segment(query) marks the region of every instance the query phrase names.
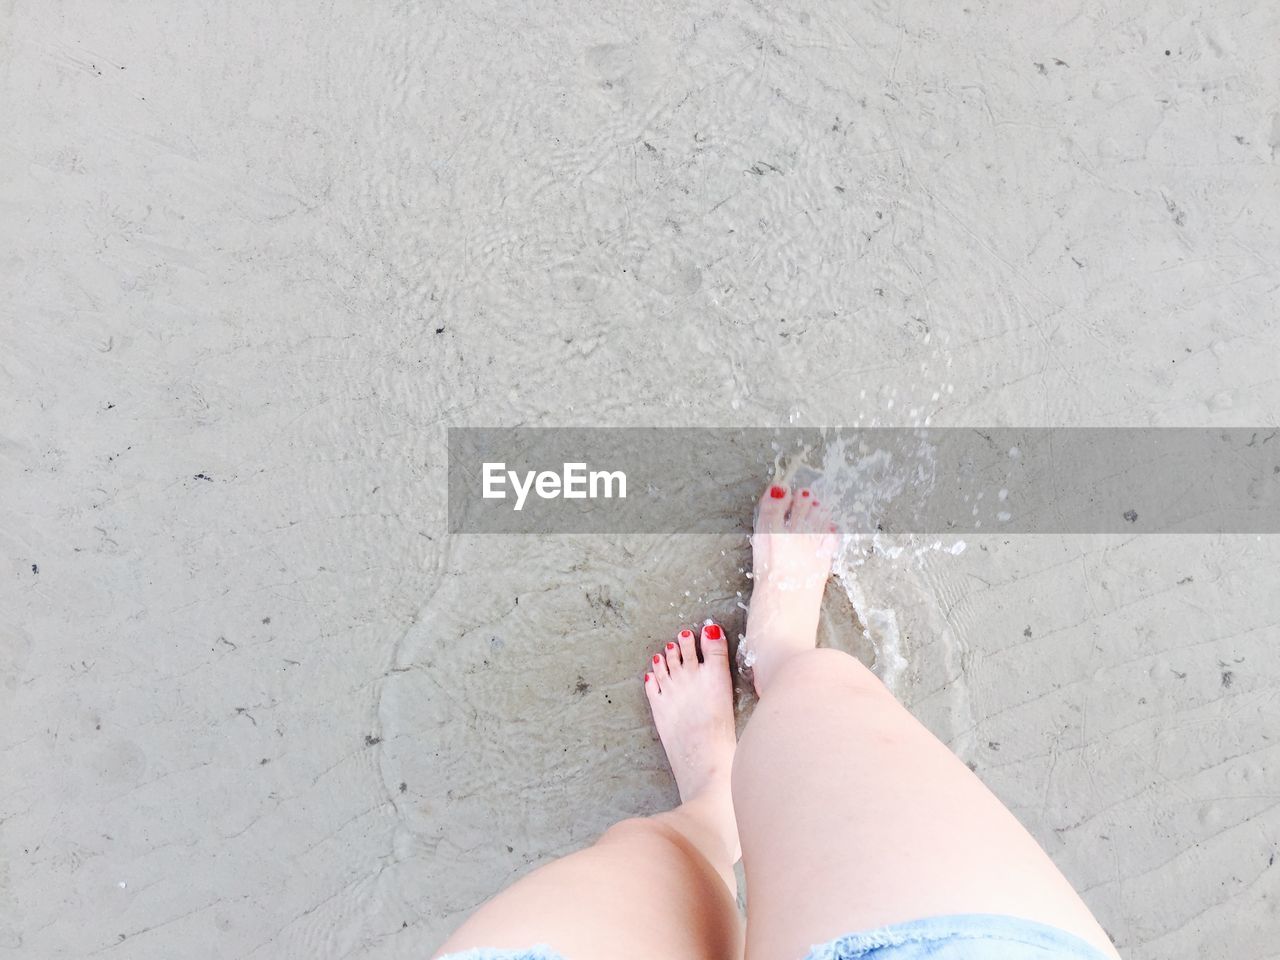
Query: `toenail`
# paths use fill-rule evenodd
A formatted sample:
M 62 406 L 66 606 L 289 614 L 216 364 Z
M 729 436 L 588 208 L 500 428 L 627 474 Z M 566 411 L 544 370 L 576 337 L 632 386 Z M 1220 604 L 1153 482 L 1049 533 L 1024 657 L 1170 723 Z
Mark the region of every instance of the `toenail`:
M 676 648 L 676 644 L 674 642 L 670 642 L 665 646 L 669 650 L 673 650 Z
M 707 639 L 717 640 L 721 638 L 722 634 L 721 628 L 717 625 L 713 623 L 706 626 L 704 633 Z
M 812 505 L 816 507 L 817 506 L 819 505 L 819 501 L 815 499 L 812 501 Z
M 692 631 L 686 629 L 681 631 L 679 635 L 682 638 L 687 639 L 693 637 Z
M 655 664 L 659 664 L 660 662 L 660 656 L 658 655 L 654 655 L 653 658 L 653 663 Z
M 801 496 L 806 498 L 810 496 L 810 491 L 806 489 L 801 491 Z
M 647 684 L 651 679 L 652 675 L 648 673 L 647 672 L 644 676 L 644 682 Z
M 779 486 L 772 486 L 770 490 L 770 496 L 774 499 L 780 499 L 784 497 L 786 493 L 785 489 Z

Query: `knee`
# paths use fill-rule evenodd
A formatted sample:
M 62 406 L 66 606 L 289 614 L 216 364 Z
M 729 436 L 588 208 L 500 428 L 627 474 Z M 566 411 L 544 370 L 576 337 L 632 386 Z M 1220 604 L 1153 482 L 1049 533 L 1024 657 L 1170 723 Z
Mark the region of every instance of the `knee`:
M 842 651 L 829 648 L 816 648 L 789 657 L 779 665 L 770 681 L 767 695 L 761 699 L 763 703 L 789 691 L 795 691 L 807 696 L 819 695 L 826 690 L 838 691 L 842 694 L 857 693 L 892 697 L 888 690 L 870 670 L 854 657 Z
M 660 815 L 656 817 L 633 818 L 618 822 L 606 830 L 595 846 L 611 848 L 616 851 L 624 851 L 628 860 L 647 869 L 654 870 L 665 876 L 691 876 L 708 867 L 705 859 L 694 843 L 675 828 L 663 822 Z
M 598 845 L 615 845 L 624 844 L 637 849 L 644 848 L 651 852 L 659 848 L 669 849 L 679 848 L 682 838 L 679 833 L 651 817 L 638 817 L 627 819 L 614 824 L 605 831 L 597 842 Z

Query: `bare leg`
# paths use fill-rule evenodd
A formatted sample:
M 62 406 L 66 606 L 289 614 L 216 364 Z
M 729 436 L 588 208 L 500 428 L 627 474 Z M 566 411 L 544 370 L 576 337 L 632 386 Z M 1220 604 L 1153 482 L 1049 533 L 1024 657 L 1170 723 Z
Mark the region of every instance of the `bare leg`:
M 1073 889 L 1029 834 L 976 776 L 904 709 L 866 668 L 840 651 L 814 649 L 818 608 L 835 544 L 822 510 L 811 499 L 776 488 L 763 499 L 753 541 L 755 576 L 746 639 L 761 700 L 742 739 L 734 763 L 733 792 L 743 846 L 749 906 L 748 958 L 802 958 L 811 946 L 852 932 L 930 916 L 970 913 L 1008 914 L 1059 927 L 1116 956 L 1109 940 Z
M 520 949 L 544 943 L 571 960 L 671 958 L 675 960 L 735 960 L 742 955 L 743 932 L 737 906 L 733 867 L 740 855 L 729 784 L 735 743 L 727 642 L 719 627 L 711 623 L 702 630 L 703 662 L 699 664 L 694 634 L 686 629 L 652 660 L 644 685 L 683 802 L 672 811 L 615 824 L 593 846 L 541 867 L 486 903 L 454 933 L 435 956 L 477 947 Z

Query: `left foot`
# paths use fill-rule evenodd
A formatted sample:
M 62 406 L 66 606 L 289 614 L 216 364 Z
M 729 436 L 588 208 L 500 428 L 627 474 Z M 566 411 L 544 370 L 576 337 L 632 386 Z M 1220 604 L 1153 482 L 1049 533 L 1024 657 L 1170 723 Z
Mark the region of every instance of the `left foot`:
M 688 803 L 710 791 L 727 790 L 736 743 L 732 683 L 730 675 L 727 638 L 719 625 L 710 622 L 700 630 L 703 661 L 699 662 L 693 631 L 685 629 L 658 654 L 654 655 L 644 681 L 655 724 L 677 783 L 682 803 Z
M 700 629 L 701 663 L 698 657 L 699 642 L 692 630 L 684 629 L 657 654 L 653 655 L 643 682 L 655 724 L 679 789 L 681 804 L 675 810 L 656 816 L 682 831 L 694 843 L 720 875 L 731 895 L 736 896 L 736 881 L 732 866 L 742 857 L 731 791 L 731 773 L 736 744 L 736 735 L 727 637 L 720 625 L 709 622 Z

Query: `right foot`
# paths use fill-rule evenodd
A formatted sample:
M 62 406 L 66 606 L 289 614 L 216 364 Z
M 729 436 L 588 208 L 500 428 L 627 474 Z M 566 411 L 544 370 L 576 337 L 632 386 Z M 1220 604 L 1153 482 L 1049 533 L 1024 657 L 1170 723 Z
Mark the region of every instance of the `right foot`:
M 742 653 L 744 665 L 750 666 L 757 695 L 761 694 L 772 671 L 791 654 L 815 647 L 820 605 L 839 539 L 827 511 L 807 488 L 794 493 L 776 484 L 766 491 L 760 503 L 753 535 L 753 586 Z

